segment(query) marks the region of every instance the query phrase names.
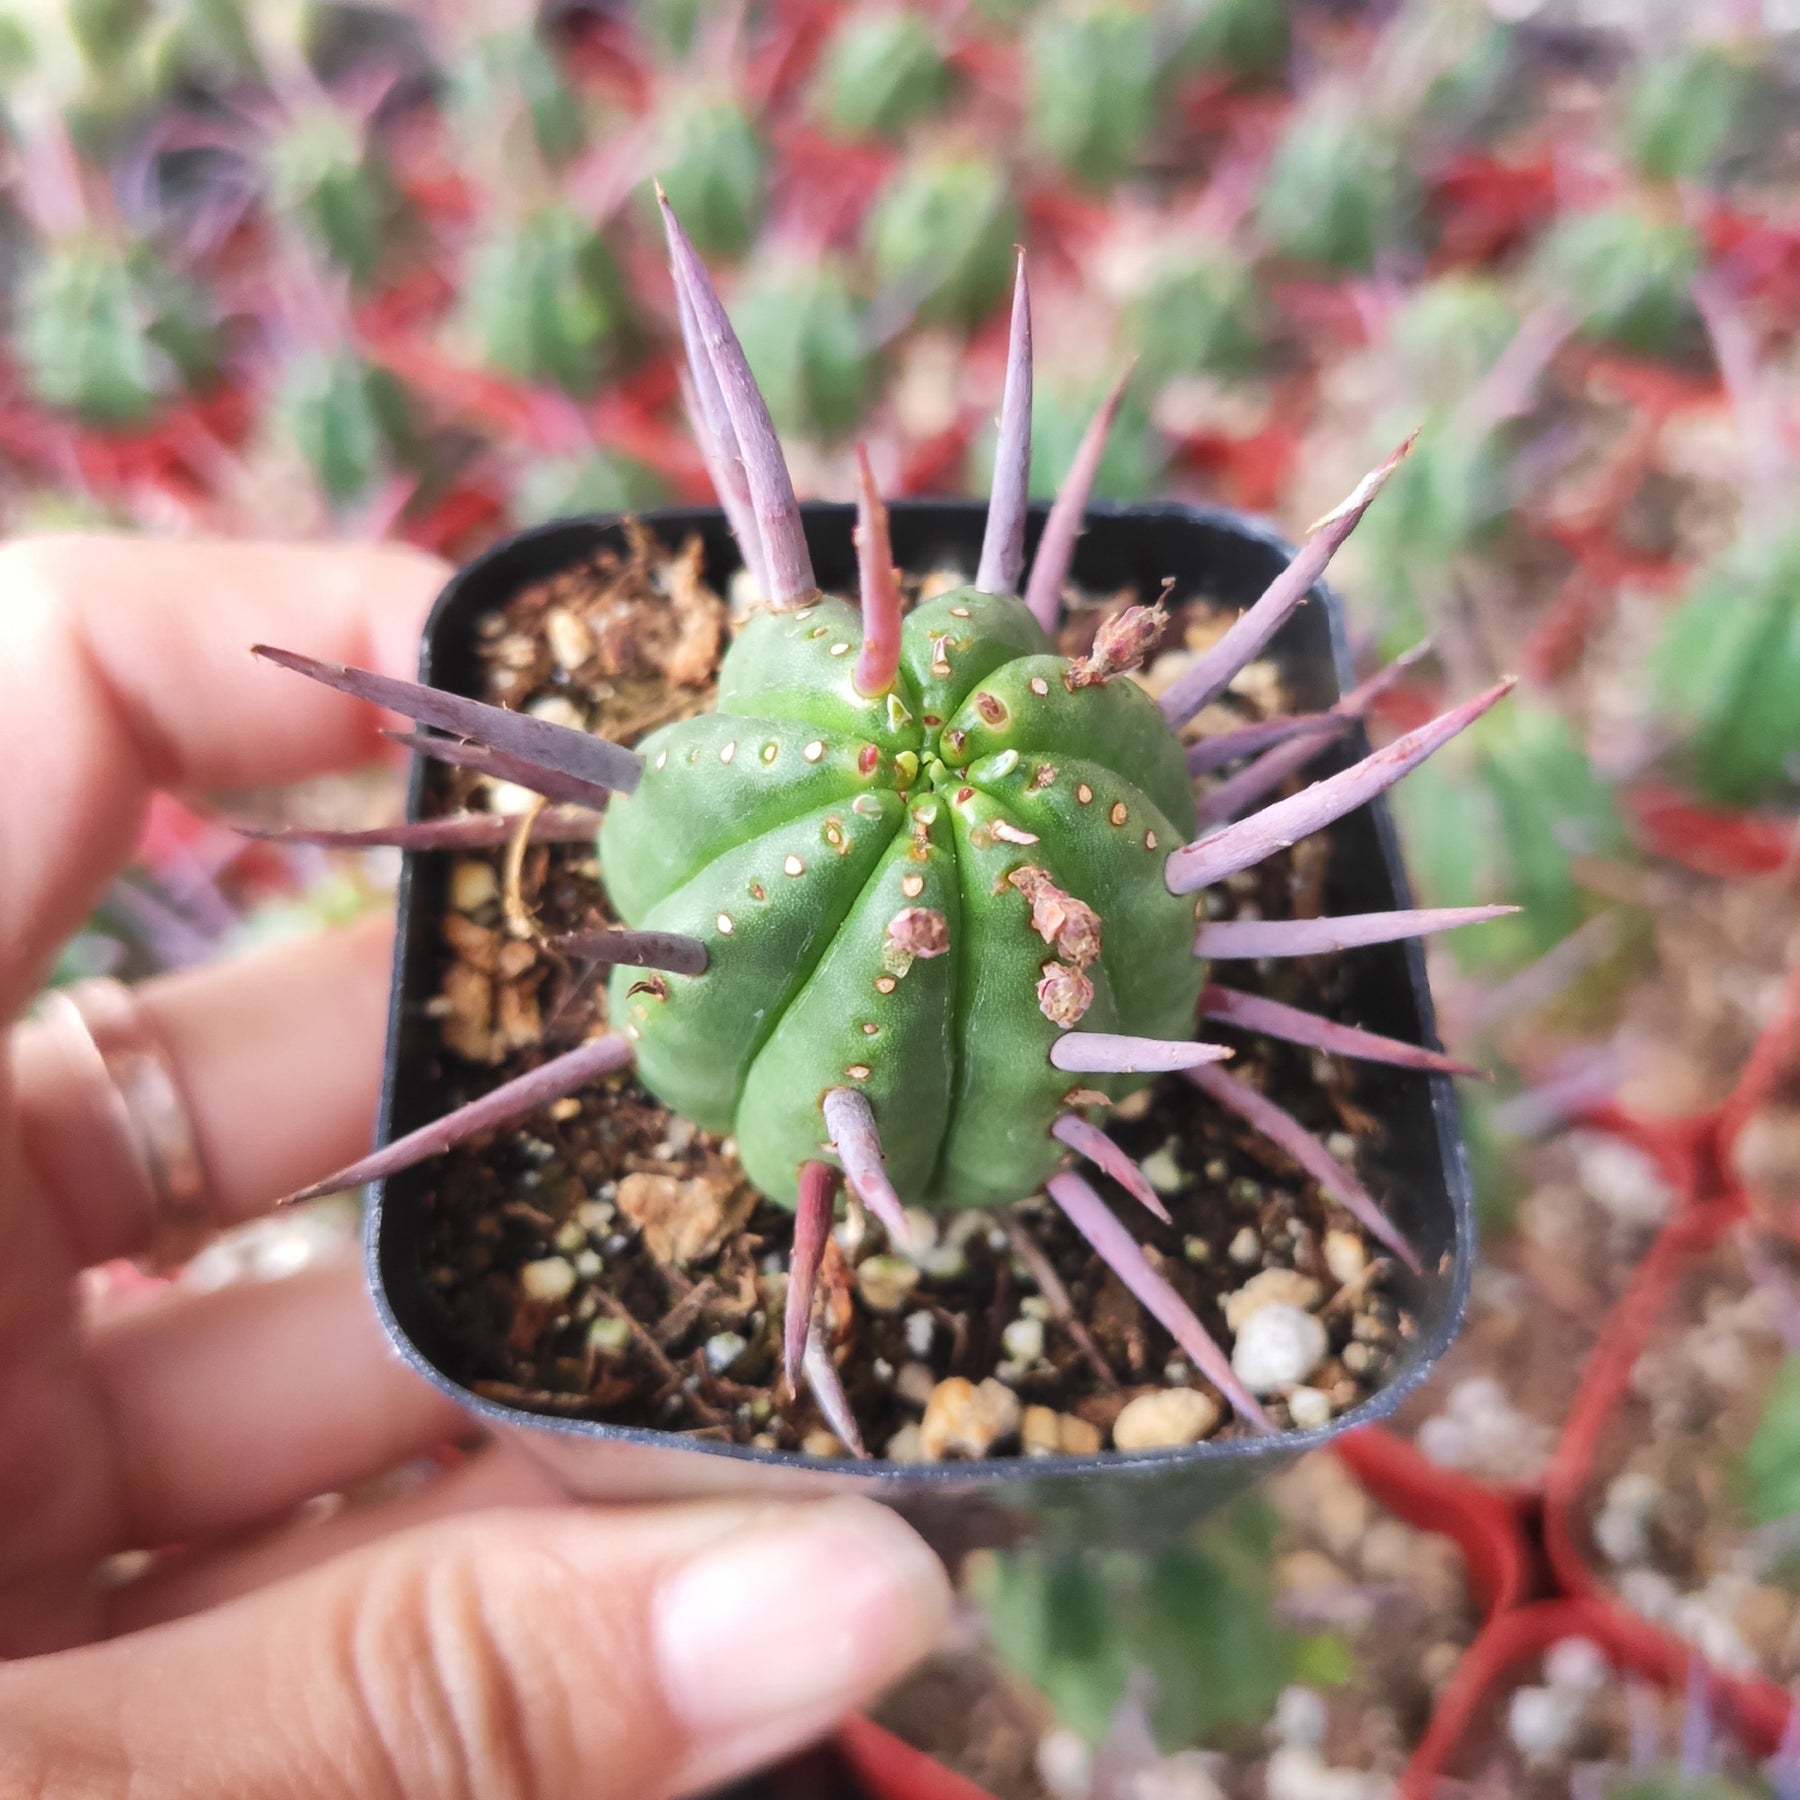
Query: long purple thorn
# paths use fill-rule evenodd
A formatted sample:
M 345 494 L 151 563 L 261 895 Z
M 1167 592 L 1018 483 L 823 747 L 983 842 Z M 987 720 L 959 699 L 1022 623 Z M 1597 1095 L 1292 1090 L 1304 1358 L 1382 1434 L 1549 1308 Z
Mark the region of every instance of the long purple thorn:
M 1234 1053 L 1225 1046 L 1181 1040 L 1167 1040 L 1097 1032 L 1072 1031 L 1053 1042 L 1048 1059 L 1055 1068 L 1072 1073 L 1161 1073 L 1228 1058 Z
M 1207 1096 L 1241 1118 L 1309 1175 L 1326 1195 L 1344 1207 L 1364 1228 L 1417 1274 L 1422 1266 L 1412 1246 L 1354 1175 L 1290 1113 L 1246 1083 L 1217 1068 L 1197 1068 L 1185 1072 L 1185 1077 Z
M 705 461 L 748 566 L 760 584 L 764 573 L 762 547 L 751 505 L 744 465 L 730 414 L 684 282 L 674 282 L 678 321 L 683 341 L 689 387 L 684 393 Z
M 1006 369 L 988 511 L 976 580 L 979 591 L 1009 595 L 1016 592 L 1023 568 L 1025 523 L 1029 496 L 1033 370 L 1031 312 L 1024 251 L 1018 255 L 1010 323 Z
M 901 590 L 893 563 L 887 508 L 877 486 L 865 446 L 859 442 L 855 450 L 857 466 L 857 523 L 855 531 L 863 622 L 863 641 L 853 675 L 855 690 L 869 699 L 885 694 L 892 688 L 899 665 L 901 641 Z
M 643 759 L 634 752 L 583 731 L 422 685 L 264 645 L 254 645 L 253 654 L 344 693 L 539 766 L 619 793 L 632 793 L 641 778 Z
M 729 421 L 715 380 L 711 385 L 719 417 L 708 416 L 696 372 L 704 353 L 696 338 L 685 346 L 691 365 L 680 372 L 679 381 L 684 407 L 709 477 L 738 547 L 742 563 L 758 593 L 766 593 L 767 577 L 735 438 L 729 431 Z M 684 323 L 684 340 L 689 309 L 678 294 L 679 309 Z M 705 365 L 707 377 L 711 378 L 710 364 Z
M 1165 865 L 1165 883 L 1173 894 L 1193 892 L 1284 849 L 1379 795 L 1492 707 L 1515 683 L 1510 677 L 1345 769 L 1262 811 L 1173 852 Z
M 643 931 L 609 928 L 575 932 L 551 940 L 550 948 L 579 961 L 645 967 L 691 976 L 703 975 L 708 965 L 708 950 L 700 940 L 678 933 L 650 930 Z
M 609 789 L 577 777 L 564 775 L 542 765 L 481 744 L 469 743 L 460 738 L 430 735 L 424 732 L 390 732 L 385 734 L 419 755 L 454 766 L 468 768 L 496 779 L 531 789 L 552 801 L 591 808 L 603 808 L 609 797 Z
M 885 1156 L 868 1097 L 853 1089 L 837 1088 L 827 1092 L 822 1103 L 825 1122 L 851 1191 L 879 1220 L 893 1243 L 903 1249 L 912 1247 L 913 1235 L 902 1205 L 884 1167 Z
M 1164 1326 L 1200 1372 L 1216 1386 L 1242 1418 L 1263 1432 L 1275 1429 L 1271 1420 L 1234 1374 L 1228 1360 L 1189 1305 L 1145 1257 L 1141 1246 L 1082 1177 L 1070 1171 L 1050 1177 L 1047 1191 L 1081 1235 L 1143 1305 Z
M 1430 648 L 1429 641 L 1414 647 L 1343 696 L 1322 716 L 1329 724 L 1324 737 L 1300 736 L 1270 748 L 1248 765 L 1215 785 L 1197 804 L 1198 821 L 1203 825 L 1222 823 L 1233 818 L 1305 767 L 1329 744 L 1350 731 L 1376 699 L 1395 685 Z
M 514 840 L 523 820 L 518 816 L 496 813 L 474 813 L 358 830 L 338 830 L 301 827 L 263 827 L 246 824 L 233 826 L 241 835 L 257 840 L 318 846 L 335 849 L 395 848 L 408 852 L 461 851 L 498 848 Z M 527 840 L 533 843 L 592 842 L 600 824 L 598 817 L 587 808 L 545 808 L 531 823 Z
M 1128 368 L 1116 381 L 1087 427 L 1048 515 L 1036 551 L 1024 599 L 1037 621 L 1048 631 L 1054 632 L 1060 617 L 1063 589 L 1105 447 L 1131 372 Z
M 1217 961 L 1309 956 L 1420 937 L 1452 928 L 1482 923 L 1518 912 L 1515 906 L 1492 905 L 1462 908 L 1396 910 L 1323 918 L 1266 921 L 1242 920 L 1209 922 L 1201 926 L 1195 941 L 1195 955 Z
M 701 260 L 659 187 L 657 193 L 664 220 L 677 292 L 685 294 L 701 343 L 719 386 L 741 456 L 747 490 L 768 578 L 765 595 L 778 610 L 801 606 L 818 592 L 792 481 L 770 415 L 731 323 Z
M 1102 1130 L 1078 1114 L 1068 1113 L 1060 1116 L 1052 1127 L 1052 1135 L 1108 1175 L 1166 1225 L 1173 1222 L 1166 1206 L 1137 1163 Z
M 1365 477 L 1346 500 L 1314 524 L 1293 559 L 1249 609 L 1164 692 L 1159 702 L 1163 717 L 1177 729 L 1226 689 L 1233 678 L 1259 653 L 1290 614 L 1303 602 L 1333 557 L 1411 448 L 1416 431 L 1382 464 Z
M 1482 1069 L 1420 1046 L 1336 1022 L 1272 999 L 1210 984 L 1202 993 L 1200 1008 L 1202 1018 L 1236 1025 L 1291 1043 L 1357 1059 L 1432 1072 L 1480 1077 Z
M 1187 747 L 1186 758 L 1189 774 L 1211 773 L 1233 762 L 1257 754 L 1298 737 L 1318 738 L 1338 736 L 1344 727 L 1339 719 L 1330 712 L 1315 712 L 1261 721 L 1205 737 Z
M 623 1033 L 609 1032 L 555 1057 L 327 1177 L 286 1197 L 289 1204 L 389 1177 L 436 1156 L 483 1133 L 517 1122 L 556 1100 L 630 1065 L 634 1053 L 630 1041 Z
M 791 1389 L 798 1391 L 821 1260 L 832 1223 L 839 1174 L 835 1168 L 822 1162 L 808 1161 L 801 1166 L 784 1319 L 783 1348 L 785 1372 Z
M 857 1460 L 866 1460 L 868 1455 L 839 1373 L 819 1332 L 814 1328 L 807 1335 L 803 1365 L 808 1385 L 828 1426 Z

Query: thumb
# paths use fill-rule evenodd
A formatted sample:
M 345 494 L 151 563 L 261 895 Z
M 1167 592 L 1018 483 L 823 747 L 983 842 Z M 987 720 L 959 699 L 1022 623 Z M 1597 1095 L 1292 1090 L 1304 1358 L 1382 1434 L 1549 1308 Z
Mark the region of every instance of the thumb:
M 129 1791 L 142 1800 L 316 1800 L 353 1793 L 361 1800 L 648 1799 L 713 1785 L 816 1737 L 932 1647 L 946 1614 L 949 1586 L 937 1560 L 895 1514 L 869 1501 L 844 1499 L 803 1506 L 702 1505 L 612 1512 L 538 1509 L 467 1516 L 409 1532 L 207 1613 L 109 1643 L 0 1668 L 0 1793 Z

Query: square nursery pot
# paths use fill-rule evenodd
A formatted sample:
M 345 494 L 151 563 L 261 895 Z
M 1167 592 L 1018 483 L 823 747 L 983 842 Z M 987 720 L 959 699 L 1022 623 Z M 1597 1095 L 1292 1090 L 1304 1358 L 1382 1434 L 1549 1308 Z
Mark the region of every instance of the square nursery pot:
M 433 1178 L 431 1164 L 374 1186 L 366 1221 L 367 1271 L 378 1309 L 397 1352 L 490 1429 L 521 1441 L 581 1497 L 616 1500 L 746 1493 L 803 1496 L 858 1490 L 895 1505 L 947 1554 L 1041 1535 L 1053 1542 L 1138 1544 L 1175 1533 L 1298 1455 L 1342 1431 L 1384 1416 L 1425 1379 L 1452 1337 L 1464 1304 L 1474 1248 L 1470 1182 L 1450 1079 L 1371 1065 L 1358 1071 L 1357 1103 L 1379 1119 L 1382 1140 L 1372 1172 L 1394 1218 L 1418 1249 L 1426 1274 L 1396 1290 L 1416 1329 L 1401 1343 L 1385 1387 L 1320 1430 L 1237 1437 L 1163 1451 L 915 1464 L 826 1460 L 527 1410 L 476 1395 L 445 1371 L 457 1365 L 423 1292 L 422 1197 Z M 1156 593 L 1166 578 L 1232 612 L 1248 605 L 1290 558 L 1290 548 L 1263 526 L 1227 511 L 1168 504 L 1090 511 L 1072 574 L 1087 591 Z M 400 920 L 379 1131 L 382 1143 L 426 1123 L 444 1108 L 434 1089 L 435 1028 L 425 1009 L 436 988 L 446 858 L 409 855 L 400 878 Z M 425 630 L 420 679 L 457 692 L 474 692 L 476 624 L 526 585 L 571 566 L 607 541 L 622 542 L 616 519 L 567 520 L 511 537 L 459 571 L 441 596 Z M 1435 1046 L 1433 1015 L 1421 946 L 1408 942 L 1357 949 L 1349 962 L 1342 1015 L 1376 1032 Z M 1412 904 L 1393 826 L 1379 799 L 1334 825 L 1326 910 L 1338 913 L 1404 908 Z M 1269 649 L 1298 708 L 1327 707 L 1352 680 L 1340 604 L 1323 588 L 1288 621 Z M 975 566 L 986 515 L 978 502 L 899 502 L 892 510 L 893 554 L 901 567 Z M 803 510 L 815 568 L 827 591 L 856 591 L 851 507 L 813 503 Z M 739 560 L 722 516 L 714 510 L 667 510 L 644 519 L 669 544 L 699 534 L 710 579 L 720 590 Z M 1330 773 L 1368 752 L 1360 728 L 1316 759 L 1316 773 Z M 423 816 L 425 768 L 414 764 L 408 816 Z M 1036 508 L 1029 529 L 1034 542 L 1044 515 Z

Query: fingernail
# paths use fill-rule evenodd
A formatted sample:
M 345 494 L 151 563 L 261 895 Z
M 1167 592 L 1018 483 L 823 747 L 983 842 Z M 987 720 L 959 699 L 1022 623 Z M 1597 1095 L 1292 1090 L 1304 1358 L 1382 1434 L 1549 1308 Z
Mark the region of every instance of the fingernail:
M 887 1508 L 866 1500 L 845 1500 L 789 1510 L 756 1521 L 687 1562 L 660 1587 L 653 1602 L 653 1637 L 669 1709 L 696 1738 L 759 1731 L 805 1716 L 827 1719 L 871 1696 L 935 1644 L 947 1613 L 950 1595 L 944 1569 L 913 1531 Z

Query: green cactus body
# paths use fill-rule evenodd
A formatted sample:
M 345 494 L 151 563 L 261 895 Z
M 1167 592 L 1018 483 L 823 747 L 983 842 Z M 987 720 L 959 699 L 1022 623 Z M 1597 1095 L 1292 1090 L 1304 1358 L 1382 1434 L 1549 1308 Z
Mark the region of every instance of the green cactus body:
M 860 615 L 838 598 L 753 618 L 722 666 L 717 711 L 665 727 L 641 744 L 646 770 L 636 793 L 612 802 L 599 840 L 611 903 L 627 925 L 699 937 L 710 957 L 703 976 L 614 974 L 610 1012 L 635 1041 L 641 1079 L 664 1103 L 708 1129 L 736 1135 L 745 1172 L 769 1195 L 793 1205 L 800 1164 L 828 1156 L 822 1100 L 835 1087 L 864 1093 L 882 1130 L 890 1177 L 904 1202 L 947 1208 L 1006 1203 L 1031 1193 L 1060 1163 L 1050 1127 L 1084 1085 L 1118 1098 L 1148 1077 L 1072 1077 L 1051 1065 L 1050 1048 L 1069 1028 L 1181 1037 L 1190 1032 L 1203 972 L 1193 955 L 1195 900 L 1167 892 L 1162 863 L 1196 825 L 1182 748 L 1148 697 L 1129 679 L 1082 684 L 1020 600 L 960 588 L 923 604 L 907 618 L 894 688 L 866 699 L 852 682 Z

